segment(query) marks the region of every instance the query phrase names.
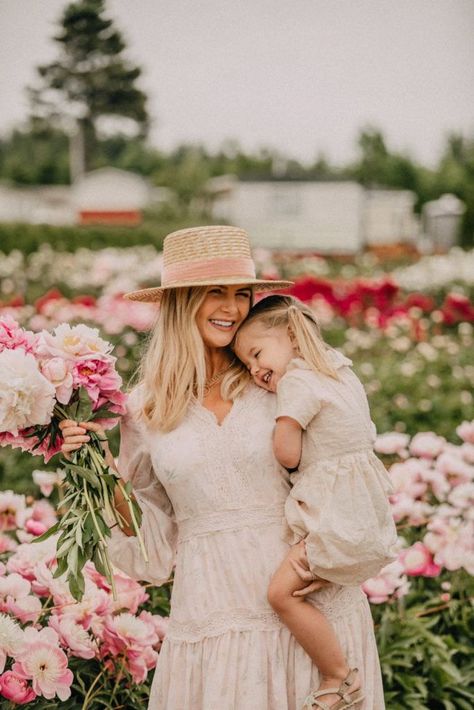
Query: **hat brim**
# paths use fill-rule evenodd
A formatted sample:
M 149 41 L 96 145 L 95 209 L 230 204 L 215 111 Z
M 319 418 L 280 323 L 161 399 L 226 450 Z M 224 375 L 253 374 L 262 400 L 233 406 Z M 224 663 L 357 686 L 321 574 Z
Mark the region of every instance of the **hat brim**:
M 130 292 L 123 295 L 125 299 L 142 302 L 159 302 L 164 291 L 177 288 L 181 288 L 216 285 L 247 285 L 253 288 L 254 291 L 259 293 L 267 291 L 284 290 L 294 285 L 294 282 L 283 280 L 279 281 L 275 280 L 249 279 L 244 280 L 233 277 L 227 278 L 223 277 L 218 280 L 214 279 L 192 282 L 186 282 L 174 283 L 173 285 L 161 287 L 153 287 Z

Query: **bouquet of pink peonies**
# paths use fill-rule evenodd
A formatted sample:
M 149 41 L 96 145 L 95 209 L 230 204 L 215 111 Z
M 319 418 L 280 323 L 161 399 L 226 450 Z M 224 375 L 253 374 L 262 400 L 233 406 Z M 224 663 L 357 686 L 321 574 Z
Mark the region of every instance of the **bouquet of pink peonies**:
M 46 331 L 36 334 L 23 328 L 9 315 L 0 318 L 0 445 L 13 447 L 43 457 L 46 462 L 61 449 L 62 438 L 59 423 L 64 419 L 99 422 L 104 429 L 113 427 L 125 410 L 125 396 L 120 389 L 122 381 L 115 369 L 115 357 L 110 354 L 112 346 L 99 337 L 98 330 L 81 324 L 72 327 L 62 323 L 51 333 Z M 106 464 L 100 438 L 95 432 L 89 431 L 90 441 L 72 454 L 71 460 L 62 461 L 65 470 L 63 507 L 65 511 L 61 519 L 37 540 L 43 540 L 59 532 L 56 555 L 58 563 L 55 577 L 67 572 L 69 588 L 74 598 L 80 600 L 84 592 L 83 566 L 92 559 L 98 571 L 107 578 L 115 595 L 113 575 L 107 552 L 106 538 L 110 536 L 110 525 L 124 526 L 124 519 L 113 505 L 115 487 L 119 486 L 128 505 L 133 524 L 145 561 L 147 557 L 139 529 L 141 512 L 135 500 L 130 499 L 130 483 L 124 484 Z

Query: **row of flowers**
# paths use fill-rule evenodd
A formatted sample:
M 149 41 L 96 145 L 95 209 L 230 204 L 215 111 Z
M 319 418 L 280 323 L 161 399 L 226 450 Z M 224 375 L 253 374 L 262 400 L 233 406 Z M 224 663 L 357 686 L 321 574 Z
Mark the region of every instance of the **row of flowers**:
M 33 702 L 38 697 L 68 699 L 73 681 L 72 659 L 85 666 L 94 659 L 99 660 L 108 678 L 115 678 L 120 669 L 135 683 L 143 683 L 155 665 L 159 648 L 166 631 L 167 618 L 155 613 L 146 589 L 118 570 L 113 571 L 117 593 L 114 601 L 109 583 L 89 561 L 85 567 L 86 586 L 83 599 L 78 603 L 71 595 L 64 575 L 54 577 L 57 566 L 55 558 L 56 536 L 35 544 L 31 542 L 56 522 L 56 510 L 46 498 L 35 500 L 7 491 L 0 494 L 0 604 L 0 694 L 17 704 Z M 450 573 L 461 569 L 474 576 L 474 422 L 465 422 L 456 429 L 462 443 L 455 445 L 431 432 L 420 433 L 412 437 L 395 432 L 379 435 L 375 448 L 386 459 L 394 489 L 391 501 L 394 518 L 399 528 L 399 558 L 363 585 L 371 604 L 390 603 L 410 593 L 410 579 L 417 577 L 439 577 L 439 596 L 445 603 L 449 603 Z M 62 484 L 63 472 L 38 470 L 32 475 L 44 496 L 48 496 Z M 140 609 L 145 604 L 152 609 Z
M 29 283 L 40 282 L 45 290 L 64 282 L 67 273 L 67 284 L 74 292 L 97 291 L 112 294 L 132 290 L 146 283 L 156 283 L 160 278 L 163 255 L 152 246 L 140 246 L 128 248 L 80 249 L 75 252 L 58 252 L 45 243 L 38 251 L 27 255 L 18 250 L 5 254 L 0 253 L 0 298 L 7 298 L 17 293 L 24 293 Z M 382 278 L 388 270 L 384 260 L 369 252 L 357 254 L 348 262 L 342 262 L 329 258 L 289 251 L 274 251 L 258 248 L 253 253 L 259 271 L 277 279 L 284 275 L 293 278 L 305 273 L 324 278 L 339 277 L 347 281 L 362 276 Z M 409 263 L 392 271 L 393 278 L 401 288 L 408 291 L 419 290 L 424 292 L 443 289 L 454 283 L 462 283 L 468 286 L 474 285 L 474 250 L 469 251 L 454 247 L 447 254 L 426 256 L 416 259 L 411 258 Z
M 312 304 L 323 324 L 340 317 L 347 325 L 384 329 L 402 321 L 412 324 L 414 338 L 426 340 L 427 324 L 438 331 L 443 326 L 450 326 L 463 322 L 474 322 L 474 305 L 468 296 L 454 291 L 446 294 L 439 304 L 434 297 L 418 292 L 404 293 L 392 278 L 387 276 L 381 279 L 356 279 L 349 281 L 335 281 L 308 275 L 297 278 L 289 292 L 304 302 Z M 118 335 L 128 328 L 143 332 L 150 328 L 156 315 L 154 305 L 128 301 L 122 298 L 122 293 L 104 294 L 98 297 L 82 294 L 67 298 L 58 288 L 53 288 L 30 304 L 25 303 L 23 296 L 13 296 L 0 303 L 0 313 L 9 314 L 25 326 L 35 331 L 53 328 L 61 322 L 70 323 L 84 321 L 98 325 L 108 335 Z
M 463 443 L 458 445 L 447 442 L 445 438 L 430 432 L 417 433 L 411 440 L 407 434 L 392 432 L 379 436 L 375 444 L 375 450 L 388 462 L 393 461 L 389 466 L 389 473 L 394 489 L 391 499 L 392 513 L 400 533 L 398 559 L 389 565 L 376 577 L 366 581 L 363 587 L 372 603 L 378 604 L 407 595 L 410 586 L 408 577 L 439 577 L 442 571 L 454 572 L 462 569 L 474 577 L 474 421 L 464 423 L 457 427 L 457 433 Z M 450 583 L 443 579 L 441 596 L 448 601 Z

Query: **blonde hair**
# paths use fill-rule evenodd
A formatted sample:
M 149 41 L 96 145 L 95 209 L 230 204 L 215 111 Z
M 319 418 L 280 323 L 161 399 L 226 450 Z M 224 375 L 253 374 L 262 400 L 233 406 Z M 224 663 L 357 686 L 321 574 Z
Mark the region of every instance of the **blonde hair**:
M 157 319 L 152 330 L 137 372 L 133 379 L 137 386 L 142 386 L 144 392 L 141 416 L 152 429 L 167 432 L 173 430 L 182 420 L 192 400 L 196 398 L 202 402 L 206 378 L 205 348 L 196 321 L 196 315 L 208 291 L 208 286 L 170 289 L 163 292 Z M 235 399 L 249 381 L 248 373 L 241 363 L 235 358 L 235 362 L 224 377 L 221 387 L 222 394 L 225 399 Z M 229 348 L 229 354 L 233 359 L 233 353 Z
M 322 338 L 319 325 L 315 315 L 309 307 L 294 297 L 285 295 L 271 295 L 259 301 L 251 310 L 247 318 L 241 326 L 234 339 L 233 346 L 240 334 L 249 324 L 257 322 L 269 329 L 284 326 L 288 328 L 290 338 L 295 346 L 298 354 L 312 369 L 335 379 L 340 379 L 327 354 L 329 347 Z

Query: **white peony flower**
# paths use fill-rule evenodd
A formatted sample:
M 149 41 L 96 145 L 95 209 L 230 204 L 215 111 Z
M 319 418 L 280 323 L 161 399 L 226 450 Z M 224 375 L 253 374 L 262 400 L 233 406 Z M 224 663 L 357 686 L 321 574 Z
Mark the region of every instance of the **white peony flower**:
M 2 673 L 8 656 L 13 656 L 20 650 L 23 640 L 23 632 L 20 626 L 8 615 L 0 613 L 0 673 Z
M 19 430 L 35 425 L 46 424 L 50 422 L 55 402 L 55 387 L 41 374 L 34 356 L 21 349 L 16 350 L 4 350 L 0 355 L 0 432 L 8 432 L 17 436 Z
M 43 330 L 39 338 L 38 352 L 40 355 L 48 358 L 53 357 L 57 357 L 65 359 L 74 359 L 107 354 L 112 350 L 112 345 L 106 341 L 100 338 L 98 329 L 89 327 L 83 324 L 71 326 L 67 323 L 62 323 L 54 329 L 53 334 Z

